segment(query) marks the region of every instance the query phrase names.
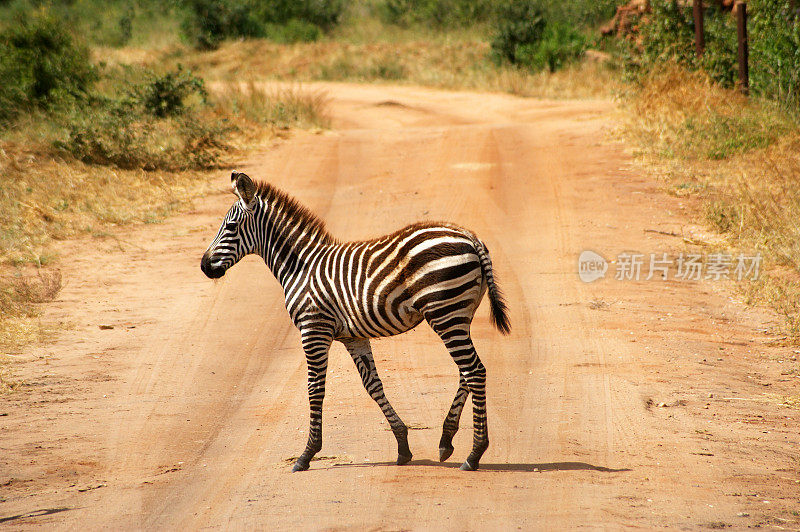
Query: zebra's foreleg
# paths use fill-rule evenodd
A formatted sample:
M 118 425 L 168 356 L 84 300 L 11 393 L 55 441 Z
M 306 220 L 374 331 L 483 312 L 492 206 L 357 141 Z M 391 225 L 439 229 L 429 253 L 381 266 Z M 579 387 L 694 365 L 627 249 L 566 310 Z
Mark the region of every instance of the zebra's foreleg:
M 381 409 L 390 425 L 397 440 L 398 450 L 397 465 L 407 464 L 412 458 L 412 454 L 409 448 L 407 439 L 408 429 L 391 405 L 385 396 L 382 383 L 377 372 L 370 344 L 368 339 L 361 339 L 350 338 L 341 340 L 355 362 L 365 389 Z
M 452 440 L 459 428 L 460 417 L 468 397 L 469 391 L 466 381 L 461 375 L 459 381 L 459 386 L 454 399 L 443 424 L 442 434 L 439 445 L 440 461 L 444 462 L 452 455 L 454 448 L 452 444 Z
M 308 372 L 308 392 L 310 408 L 310 425 L 307 445 L 304 451 L 297 460 L 292 471 L 303 471 L 307 470 L 314 455 L 322 449 L 322 408 L 325 391 L 325 383 L 329 348 L 332 341 L 332 335 L 329 331 L 311 330 L 301 330 L 301 337 L 306 357 Z

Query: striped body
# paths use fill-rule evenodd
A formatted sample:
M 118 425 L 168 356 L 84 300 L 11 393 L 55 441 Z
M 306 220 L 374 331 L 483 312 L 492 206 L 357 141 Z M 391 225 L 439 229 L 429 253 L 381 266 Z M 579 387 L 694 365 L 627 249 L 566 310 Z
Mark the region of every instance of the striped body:
M 443 427 L 440 457 L 448 458 L 464 402 L 472 392 L 475 418 L 475 444 L 464 468 L 475 469 L 488 441 L 485 414 L 485 371 L 470 340 L 469 326 L 485 291 L 489 291 L 493 321 L 504 332 L 509 331 L 504 304 L 493 279 L 491 263 L 486 246 L 470 231 L 451 224 L 418 223 L 378 239 L 341 244 L 328 234 L 320 220 L 284 193 L 267 184 L 255 185 L 246 175 L 233 172 L 232 183 L 240 200 L 231 207 L 200 265 L 210 278 L 217 278 L 249 252 L 261 255 L 284 289 L 287 311 L 300 332 L 308 364 L 311 419 L 309 442 L 294 469 L 304 469 L 321 446 L 321 417 L 328 353 L 332 340 L 341 341 L 352 355 L 366 388 L 386 415 L 398 441 L 398 464 L 411 459 L 406 437 L 407 429 L 384 396 L 367 339 L 404 333 L 425 320 L 439 334 L 460 369 L 460 387 Z
M 441 315 L 471 317 L 486 288 L 474 236 L 460 228 L 435 224 L 412 225 L 389 236 L 366 242 L 333 244 L 318 251 L 309 261 L 308 275 L 304 271 L 296 281 L 286 286 L 286 306 L 292 318 L 297 324 L 308 311 L 331 321 L 335 338 L 345 337 L 372 338 L 399 334 L 416 326 L 424 319 L 423 311 L 434 317 Z M 452 307 L 436 310 L 446 303 Z

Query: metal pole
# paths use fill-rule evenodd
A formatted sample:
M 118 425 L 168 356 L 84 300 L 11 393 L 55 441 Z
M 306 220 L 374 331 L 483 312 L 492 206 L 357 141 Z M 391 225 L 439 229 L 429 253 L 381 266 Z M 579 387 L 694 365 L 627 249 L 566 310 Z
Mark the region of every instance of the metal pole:
M 738 44 L 738 58 L 739 78 L 738 82 L 739 90 L 747 95 L 749 88 L 748 55 L 747 20 L 747 10 L 745 2 L 737 2 L 736 7 Z
M 705 45 L 704 38 L 704 17 L 702 0 L 694 0 L 693 5 L 693 10 L 695 33 L 695 45 L 696 55 L 699 59 L 703 54 Z

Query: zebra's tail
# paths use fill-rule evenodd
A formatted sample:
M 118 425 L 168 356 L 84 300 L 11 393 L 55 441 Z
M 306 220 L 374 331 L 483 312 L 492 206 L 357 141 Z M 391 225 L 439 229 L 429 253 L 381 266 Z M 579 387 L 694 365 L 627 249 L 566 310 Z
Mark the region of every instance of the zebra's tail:
M 510 322 L 508 316 L 508 308 L 505 299 L 494 278 L 491 259 L 485 244 L 476 238 L 475 242 L 481 265 L 482 271 L 487 283 L 490 306 L 490 316 L 494 325 L 501 333 L 506 335 L 510 333 Z

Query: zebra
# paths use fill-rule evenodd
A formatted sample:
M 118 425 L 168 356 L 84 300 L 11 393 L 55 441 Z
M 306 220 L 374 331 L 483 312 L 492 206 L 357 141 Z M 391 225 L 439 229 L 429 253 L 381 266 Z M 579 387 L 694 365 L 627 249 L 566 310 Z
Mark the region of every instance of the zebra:
M 310 423 L 307 445 L 294 464 L 293 471 L 308 470 L 311 459 L 322 447 L 322 409 L 329 349 L 334 340 L 342 343 L 355 363 L 365 389 L 382 410 L 396 438 L 398 447 L 397 465 L 407 464 L 412 458 L 407 439 L 408 429 L 386 398 L 374 361 L 369 339 L 401 334 L 426 321 L 443 342 L 459 369 L 459 387 L 443 423 L 439 449 L 439 460 L 444 463 L 454 451 L 452 440 L 458 430 L 461 413 L 470 393 L 473 401 L 473 447 L 461 470 L 478 470 L 480 459 L 489 445 L 485 393 L 486 370 L 474 348 L 469 331 L 473 316 L 488 288 L 492 324 L 503 334 L 511 332 L 506 303 L 494 277 L 488 250 L 472 231 L 447 223 L 419 222 L 377 239 L 342 243 L 329 234 L 322 220 L 283 191 L 270 184 L 253 181 L 248 175 L 234 171 L 231 175 L 232 190 L 239 197 L 227 212 L 213 241 L 201 258 L 201 270 L 208 278 L 217 279 L 247 254 L 255 253 L 261 256 L 284 290 L 286 310 L 300 333 L 307 364 Z

